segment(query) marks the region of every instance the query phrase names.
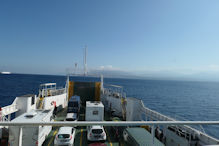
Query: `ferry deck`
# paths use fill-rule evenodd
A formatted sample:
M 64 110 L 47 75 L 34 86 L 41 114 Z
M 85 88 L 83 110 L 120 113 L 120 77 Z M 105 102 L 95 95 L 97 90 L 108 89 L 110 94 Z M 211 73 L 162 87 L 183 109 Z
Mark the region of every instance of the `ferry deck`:
M 86 127 L 76 127 L 76 133 L 74 141 L 74 145 L 79 146 L 86 146 L 90 144 L 94 143 L 96 142 L 89 142 L 87 139 L 87 134 Z M 109 146 L 115 146 L 124 145 L 123 141 L 118 139 L 114 136 L 114 133 L 112 133 L 111 128 L 112 127 L 105 127 L 104 126 L 107 137 L 107 138 L 105 142 L 106 145 Z M 54 139 L 59 129 L 59 127 L 53 127 L 53 129 L 52 130 L 43 144 L 43 146 L 53 146 L 54 144 Z M 67 109 L 66 108 L 57 113 L 57 115 L 55 119 L 55 121 L 64 121 L 67 113 Z M 105 121 L 109 121 L 111 117 L 110 117 L 109 113 L 106 113 L 105 111 L 104 117 Z M 82 111 L 84 110 L 81 110 L 79 118 L 79 121 L 83 121 L 84 119 L 84 113 Z

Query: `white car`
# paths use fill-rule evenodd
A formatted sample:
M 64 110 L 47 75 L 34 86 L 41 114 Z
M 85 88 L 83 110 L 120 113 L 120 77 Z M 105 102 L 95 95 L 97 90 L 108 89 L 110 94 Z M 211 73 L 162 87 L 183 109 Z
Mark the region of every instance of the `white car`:
M 77 113 L 67 113 L 65 121 L 77 121 Z
M 54 140 L 54 144 L 55 146 L 62 145 L 73 146 L 74 142 L 75 135 L 76 129 L 72 127 L 60 127 L 60 128 L 57 134 L 56 135 L 55 139 Z
M 105 141 L 106 139 L 106 134 L 104 129 L 103 126 L 95 125 L 93 126 L 88 126 L 87 129 L 87 137 L 88 141 Z

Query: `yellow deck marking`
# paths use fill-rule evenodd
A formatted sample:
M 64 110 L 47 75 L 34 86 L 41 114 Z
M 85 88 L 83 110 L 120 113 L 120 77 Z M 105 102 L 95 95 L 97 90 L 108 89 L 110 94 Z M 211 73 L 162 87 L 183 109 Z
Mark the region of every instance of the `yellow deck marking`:
M 81 129 L 80 142 L 80 146 L 82 146 L 82 139 L 83 133 L 83 129 Z
M 110 146 L 113 146 L 109 135 L 108 136 L 108 131 L 106 129 L 106 133 L 109 141 Z
M 48 146 L 50 146 L 54 138 L 52 138 L 51 138 L 49 142 Z M 55 130 L 52 136 L 53 137 L 55 136 L 58 130 L 59 129 Z
M 53 134 L 52 137 L 53 137 L 57 134 L 58 130 L 59 129 L 56 129 Z M 54 138 L 51 138 L 48 145 L 49 146 L 51 145 L 52 141 Z M 61 112 L 64 113 L 64 110 Z M 57 121 L 55 118 L 54 121 Z

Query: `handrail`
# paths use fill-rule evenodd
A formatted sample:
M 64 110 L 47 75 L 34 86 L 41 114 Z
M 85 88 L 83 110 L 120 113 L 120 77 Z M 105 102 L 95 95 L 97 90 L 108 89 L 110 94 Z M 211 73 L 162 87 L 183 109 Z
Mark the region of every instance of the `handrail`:
M 151 125 L 198 125 L 219 125 L 219 121 L 116 121 L 118 122 L 110 121 L 77 121 L 75 122 L 0 122 L 0 126 L 37 126 L 41 125 L 46 126 L 44 125 L 55 126 L 88 126 L 95 125 L 112 126 L 132 126 Z
M 118 88 L 123 88 L 123 86 L 116 85 L 112 84 L 106 84 L 105 82 L 104 86 L 105 85 Z
M 56 83 L 43 83 L 45 84 L 40 84 L 40 86 L 49 86 L 56 85 Z
M 15 103 L 12 104 L 1 108 L 2 116 L 4 116 L 15 112 L 18 111 L 17 106 L 17 104 Z

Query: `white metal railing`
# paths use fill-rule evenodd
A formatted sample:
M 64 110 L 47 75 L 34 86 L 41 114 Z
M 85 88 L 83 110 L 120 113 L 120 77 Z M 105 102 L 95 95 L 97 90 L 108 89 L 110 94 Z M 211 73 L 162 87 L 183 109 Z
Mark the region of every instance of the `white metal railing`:
M 152 121 L 153 120 L 160 121 L 164 121 L 162 122 L 166 121 L 169 122 L 167 121 L 175 122 L 179 122 L 181 121 L 177 121 L 174 119 L 157 112 L 146 107 L 145 106 L 142 100 L 140 100 L 140 109 L 139 113 L 145 113 L 145 117 Z M 186 132 L 187 133 L 194 135 L 197 135 L 195 134 L 199 133 L 200 139 L 203 141 L 211 141 L 211 142 L 215 141 L 219 142 L 219 140 L 206 134 L 207 133 L 202 133 L 202 132 L 192 127 L 189 126 L 194 125 L 196 125 L 201 126 L 206 124 L 197 123 L 195 124 L 173 124 L 171 125 L 175 125 L 179 127 L 176 127 Z M 202 122 L 206 123 L 209 121 L 203 121 Z M 183 121 L 186 122 L 191 122 L 189 121 Z M 165 124 L 161 124 L 159 125 L 163 125 Z M 214 122 L 216 122 L 215 120 Z M 215 125 L 217 125 L 216 123 Z
M 175 119 L 171 118 L 160 113 L 150 109 L 146 107 L 145 106 L 142 100 L 140 100 L 140 105 L 142 113 L 143 112 L 150 118 L 152 119 L 150 120 L 165 121 L 175 121 Z
M 117 98 L 121 97 L 125 97 L 124 98 L 126 97 L 126 93 L 124 92 L 123 91 L 123 87 L 121 86 L 109 84 L 105 84 L 103 85 L 108 87 L 109 88 L 104 88 L 104 93 L 110 96 L 119 97 Z
M 51 96 L 60 95 L 64 93 L 65 93 L 65 88 L 60 88 L 62 89 L 51 90 L 50 93 L 51 91 Z
M 133 126 L 150 125 L 154 126 L 159 125 L 167 125 L 165 126 L 172 125 L 219 125 L 219 121 L 116 121 L 118 122 L 110 121 L 77 121 L 75 122 L 0 122 L 0 126 L 37 126 L 41 125 L 46 126 L 44 125 L 57 126 L 89 126 L 94 125 L 113 126 Z
M 94 125 L 113 126 L 136 126 L 147 125 L 151 125 L 152 129 L 151 130 L 153 145 L 154 145 L 155 130 L 155 126 L 160 125 L 194 125 L 198 124 L 205 125 L 219 125 L 219 121 L 120 121 L 116 122 L 112 121 L 78 121 L 74 122 L 0 122 L 0 126 L 20 126 L 20 132 L 19 134 L 22 140 L 22 132 L 21 132 L 24 126 L 41 126 L 39 125 L 46 126 L 89 126 Z M 215 140 L 213 143 L 216 141 L 217 145 L 219 142 L 219 141 Z M 22 143 L 18 145 L 21 146 L 22 146 Z
M 13 104 L 3 107 L 2 108 L 1 113 L 2 111 L 2 116 L 5 116 L 13 113 L 17 111 L 18 111 L 17 106 L 17 104 Z

